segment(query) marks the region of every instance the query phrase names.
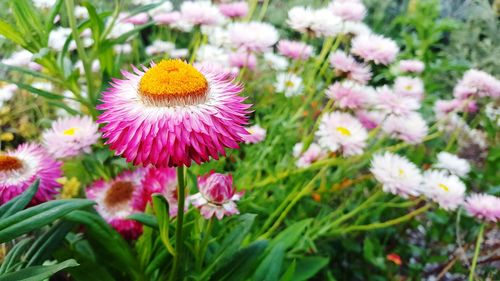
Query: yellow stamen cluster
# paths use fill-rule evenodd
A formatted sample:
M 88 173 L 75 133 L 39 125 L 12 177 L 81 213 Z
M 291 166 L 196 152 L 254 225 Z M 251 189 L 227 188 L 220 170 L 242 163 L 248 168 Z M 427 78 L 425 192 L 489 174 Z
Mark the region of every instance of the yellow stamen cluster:
M 438 183 L 438 187 L 442 189 L 447 192 L 449 191 L 449 187 L 445 185 L 440 183 L 439 185 Z
M 155 102 L 182 100 L 193 100 L 205 96 L 208 90 L 208 83 L 204 75 L 191 65 L 181 60 L 178 59 L 174 60 L 164 60 L 151 68 L 144 74 L 139 83 L 139 93 L 148 100 Z
M 129 201 L 132 197 L 134 189 L 132 182 L 126 181 L 117 181 L 108 189 L 105 195 L 104 202 L 107 207 L 110 208 L 120 207 L 123 204 Z
M 336 130 L 341 134 L 345 136 L 351 136 L 351 133 L 347 128 L 343 127 L 337 127 Z
M 22 168 L 23 165 L 21 160 L 13 156 L 5 155 L 0 155 L 0 172 L 13 171 L 17 170 Z
M 73 136 L 74 136 L 76 132 L 79 129 L 75 128 L 70 128 L 64 131 L 63 132 L 64 135 Z

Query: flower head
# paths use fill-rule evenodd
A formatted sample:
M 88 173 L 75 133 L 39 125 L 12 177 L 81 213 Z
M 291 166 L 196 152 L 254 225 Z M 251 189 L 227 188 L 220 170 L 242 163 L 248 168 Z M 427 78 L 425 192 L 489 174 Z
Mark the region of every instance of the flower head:
M 56 158 L 62 158 L 76 156 L 82 153 L 89 153 L 91 150 L 91 146 L 97 142 L 100 136 L 97 125 L 90 117 L 86 116 L 82 117 L 78 116 L 72 117 L 63 117 L 54 122 L 51 128 L 43 132 L 42 137 L 44 145 L 49 153 Z
M 352 21 L 362 21 L 366 14 L 366 9 L 361 1 L 353 0 L 335 0 L 330 3 L 328 7 L 331 12 L 335 15 L 345 20 Z
M 139 211 L 134 208 L 134 196 L 141 187 L 141 182 L 145 174 L 145 168 L 140 168 L 134 171 L 125 171 L 111 181 L 98 180 L 88 187 L 86 191 L 87 197 L 97 203 L 95 207 L 98 213 L 114 228 L 125 237 L 129 239 L 136 239 L 142 232 L 142 225 L 136 221 L 127 219 L 127 217 Z
M 399 66 L 399 71 L 405 73 L 419 73 L 423 72 L 425 68 L 425 64 L 421 61 L 417 60 L 401 60 L 399 63 L 398 68 Z
M 284 93 L 286 97 L 290 97 L 298 95 L 300 95 L 302 92 L 303 87 L 302 82 L 302 78 L 292 73 L 278 73 L 276 77 L 277 80 L 274 85 L 276 92 Z
M 397 44 L 391 39 L 384 37 L 380 35 L 372 34 L 363 34 L 356 37 L 352 40 L 352 47 L 351 52 L 356 55 L 362 58 L 366 61 L 372 61 L 377 64 L 387 65 L 394 61 L 399 51 Z
M 306 60 L 312 55 L 313 51 L 313 50 L 312 46 L 311 46 L 299 41 L 281 40 L 278 44 L 278 52 L 282 55 L 289 58 L 297 60 Z
M 219 7 L 220 12 L 225 16 L 229 18 L 240 18 L 245 17 L 248 13 L 248 4 L 243 1 L 239 1 L 241 2 L 224 3 L 220 4 Z
M 492 195 L 486 194 L 479 194 L 475 193 L 468 196 L 465 200 L 464 207 L 470 215 L 482 220 L 488 220 L 486 221 L 496 222 L 500 220 L 500 198 Z
M 339 33 L 341 29 L 342 21 L 340 18 L 334 15 L 327 9 L 314 10 L 308 7 L 296 6 L 289 10 L 288 15 L 288 19 L 287 21 L 291 28 L 299 32 L 313 35 L 317 37 L 326 36 L 333 36 Z
M 327 156 L 327 152 L 321 147 L 315 143 L 311 143 L 307 149 L 302 153 L 303 147 L 303 143 L 297 143 L 293 148 L 293 155 L 297 158 L 296 165 L 298 168 L 302 168 L 310 166 L 313 163 Z
M 450 175 L 443 171 L 439 170 L 429 170 L 424 173 L 424 180 L 422 183 L 421 192 L 426 196 L 430 198 L 439 204 L 441 208 L 448 210 L 454 210 L 463 203 L 464 196 L 466 189 L 465 185 L 456 175 Z
M 401 95 L 397 93 L 387 86 L 383 86 L 378 88 L 377 89 L 377 95 L 375 101 L 375 108 L 380 110 L 387 114 L 406 116 L 412 113 L 420 108 L 420 102 L 414 98 Z
M 241 136 L 247 133 L 244 127 L 246 123 L 250 105 L 243 104 L 244 98 L 237 95 L 242 89 L 242 86 L 232 83 L 234 76 L 215 68 L 204 67 L 196 68 L 180 60 L 164 60 L 148 69 L 144 66 L 143 71 L 134 68 L 134 73 L 124 72 L 125 80 L 114 80 L 110 89 L 103 94 L 103 103 L 97 108 L 103 111 L 97 121 L 106 125 L 102 129 L 104 138 L 117 155 L 122 155 L 129 161 L 146 166 L 152 164 L 157 167 L 190 166 L 192 160 L 198 163 L 207 162 L 211 158 L 218 159 L 219 154 L 225 155 L 225 147 L 238 148 L 238 143 L 243 140 Z
M 2 154 L 0 154 L 0 205 L 4 204 L 13 198 L 24 192 L 36 179 L 40 179 L 39 187 L 37 192 L 32 200 L 33 205 L 53 199 L 58 192 L 61 186 L 56 180 L 62 176 L 61 167 L 62 163 L 52 158 L 42 147 L 37 144 L 22 144 L 15 149 Z
M 250 144 L 250 143 L 255 144 L 261 142 L 265 139 L 266 135 L 266 129 L 263 128 L 257 124 L 247 128 L 247 130 L 249 134 L 243 136 L 244 140 L 245 143 Z
M 435 167 L 447 170 L 451 173 L 456 175 L 460 177 L 465 177 L 469 172 L 471 167 L 467 160 L 460 158 L 453 154 L 446 152 L 440 152 L 437 156 L 438 162 Z
M 3 103 L 11 99 L 18 88 L 15 84 L 10 84 L 6 85 L 0 86 L 0 107 L 3 106 Z
M 316 133 L 318 140 L 318 144 L 330 151 L 334 152 L 340 150 L 344 156 L 349 156 L 361 154 L 366 144 L 366 140 L 368 137 L 367 131 L 357 119 L 348 113 L 334 112 L 322 115 L 318 131 Z
M 365 84 L 371 79 L 372 75 L 370 66 L 357 62 L 352 56 L 348 55 L 342 51 L 338 50 L 330 55 L 330 64 L 334 69 L 337 75 L 342 76 L 355 81 L 362 84 Z
M 327 89 L 326 94 L 327 96 L 335 101 L 335 105 L 340 108 L 359 109 L 363 107 L 366 102 L 368 96 L 366 87 L 348 80 L 340 82 L 336 82 Z
M 225 216 L 230 216 L 235 214 L 239 214 L 235 201 L 238 201 L 242 195 L 241 193 L 236 193 L 233 184 L 233 176 L 212 172 L 204 176 L 198 177 L 198 181 L 199 193 L 189 197 L 191 202 L 195 207 L 199 208 L 202 215 L 207 219 L 211 218 L 215 216 L 220 220 Z
M 422 99 L 424 94 L 424 86 L 423 82 L 420 78 L 402 77 L 404 76 L 400 77 L 397 77 L 395 81 L 394 88 L 394 92 L 399 95 L 403 96 L 410 97 L 417 99 Z
M 218 8 L 209 1 L 202 0 L 200 1 L 186 1 L 182 2 L 180 9 L 181 15 L 182 18 L 189 23 L 195 25 L 216 25 L 220 24 L 223 17 Z
M 256 56 L 252 53 L 241 50 L 237 50 L 236 52 L 232 52 L 228 57 L 230 66 L 239 68 L 243 68 L 245 67 L 249 69 L 250 70 L 255 70 L 255 69 L 257 65 L 257 60 Z
M 384 154 L 379 154 L 374 156 L 371 162 L 371 166 L 370 170 L 376 179 L 376 180 L 380 182 L 384 191 L 407 198 L 409 196 L 415 196 L 419 195 L 419 189 L 422 179 L 421 173 L 417 166 L 406 158 L 386 151 Z
M 453 95 L 458 99 L 466 99 L 471 96 L 483 97 L 487 97 L 487 96 L 496 98 L 500 97 L 500 80 L 499 80 L 487 73 L 479 70 L 474 69 L 470 69 L 465 73 L 463 77 L 455 87 Z
M 427 124 L 420 114 L 416 113 L 413 113 L 406 116 L 398 116 L 392 115 L 388 116 L 384 123 L 382 125 L 382 130 L 393 137 L 401 140 L 411 144 L 417 144 L 422 143 L 424 139 L 428 132 L 428 128 Z
M 234 47 L 243 49 L 247 51 L 256 52 L 263 52 L 267 50 L 275 44 L 279 40 L 279 35 L 275 27 L 267 23 L 257 22 L 249 22 L 247 23 L 235 23 L 231 24 L 228 28 L 230 39 Z
M 176 11 L 171 12 L 158 14 L 153 16 L 153 20 L 157 23 L 163 25 L 170 25 L 175 23 L 181 20 L 181 13 Z

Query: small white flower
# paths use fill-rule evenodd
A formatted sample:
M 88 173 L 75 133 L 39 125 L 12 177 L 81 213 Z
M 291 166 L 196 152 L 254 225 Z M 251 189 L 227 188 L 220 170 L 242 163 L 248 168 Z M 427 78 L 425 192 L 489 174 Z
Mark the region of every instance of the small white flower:
M 71 36 L 71 30 L 70 28 L 58 27 L 50 32 L 48 42 L 48 46 L 53 49 L 57 51 L 62 51 L 63 48 L 65 43 L 69 36 Z M 67 49 L 72 50 L 76 49 L 76 45 L 73 40 Z
M 169 53 L 175 49 L 175 45 L 171 42 L 168 42 L 159 40 L 155 40 L 152 44 L 145 49 L 146 54 L 150 56 L 163 53 Z
M 285 57 L 277 55 L 271 52 L 265 52 L 263 56 L 265 62 L 268 64 L 270 68 L 274 70 L 283 71 L 287 69 L 289 65 L 288 61 Z
M 424 173 L 424 179 L 422 183 L 421 192 L 426 196 L 438 203 L 440 207 L 446 210 L 454 210 L 463 203 L 466 186 L 456 175 L 449 175 L 445 172 L 441 170 L 429 170 Z
M 344 156 L 349 156 L 362 154 L 368 137 L 368 133 L 361 123 L 354 117 L 348 113 L 336 112 L 327 113 L 322 116 L 318 130 L 316 133 L 319 145 L 333 152 L 340 150 Z
M 36 8 L 41 9 L 49 9 L 53 7 L 55 5 L 56 1 L 57 0 L 33 0 L 33 3 Z
M 292 73 L 279 73 L 276 77 L 277 80 L 274 85 L 277 92 L 284 93 L 286 97 L 290 97 L 298 95 L 302 93 L 303 86 L 302 85 L 302 78 Z
M 453 154 L 446 152 L 440 152 L 437 156 L 438 162 L 436 165 L 437 168 L 445 169 L 449 171 L 451 173 L 456 175 L 460 177 L 465 177 L 469 172 L 471 167 L 467 160 L 460 158 Z
M 196 60 L 199 62 L 212 64 L 221 67 L 228 67 L 229 65 L 229 56 L 227 51 L 223 49 L 216 46 L 210 45 L 202 45 L 198 50 L 196 56 Z
M 7 84 L 9 85 L 0 86 L 0 107 L 2 107 L 5 101 L 6 101 L 10 100 L 13 96 L 15 92 L 18 88 L 16 85 L 12 84 Z
M 382 131 L 390 135 L 395 138 L 399 139 L 411 144 L 417 144 L 422 143 L 424 139 L 428 132 L 428 127 L 426 122 L 419 113 L 413 113 L 406 116 L 400 116 L 392 115 L 388 116 L 384 123 L 382 125 Z

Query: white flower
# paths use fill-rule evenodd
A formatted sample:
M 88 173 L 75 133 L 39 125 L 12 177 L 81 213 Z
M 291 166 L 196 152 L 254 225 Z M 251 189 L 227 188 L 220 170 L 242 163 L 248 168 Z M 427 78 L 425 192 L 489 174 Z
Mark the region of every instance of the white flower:
M 263 56 L 265 62 L 268 64 L 270 68 L 274 70 L 283 71 L 287 69 L 289 65 L 288 61 L 285 57 L 277 55 L 271 52 L 265 52 Z
M 145 49 L 146 54 L 150 56 L 163 53 L 169 53 L 173 50 L 175 49 L 175 45 L 171 42 L 168 42 L 159 40 L 155 40 L 152 44 Z
M 322 116 L 318 130 L 316 133 L 319 145 L 333 152 L 340 150 L 344 156 L 349 156 L 362 154 L 368 137 L 367 131 L 357 119 L 348 113 L 336 112 L 327 113 Z
M 400 115 L 406 116 L 412 114 L 416 110 L 420 109 L 420 103 L 417 99 L 395 93 L 392 89 L 387 86 L 383 86 L 376 89 L 377 93 L 375 101 L 375 108 L 380 110 L 387 114 Z
M 161 3 L 161 4 L 150 10 L 149 9 L 149 13 L 151 16 L 155 16 L 163 13 L 167 13 L 172 11 L 173 10 L 173 6 L 171 2 L 169 1 L 165 1 Z M 159 1 L 154 1 L 157 2 Z
M 127 44 L 114 45 L 113 48 L 114 49 L 116 53 L 120 53 L 127 54 L 131 53 L 132 49 L 131 45 L 126 43 Z
M 302 153 L 303 147 L 303 143 L 297 143 L 293 148 L 293 153 L 294 157 L 298 158 L 296 162 L 296 166 L 299 168 L 304 168 L 309 166 L 313 163 L 327 156 L 327 152 L 323 149 L 317 144 L 315 143 L 311 143 L 307 150 Z
M 13 96 L 15 92 L 18 88 L 16 85 L 12 84 L 7 84 L 9 85 L 0 86 L 0 107 L 2 107 L 5 101 L 6 101 L 10 100 Z
M 314 12 L 314 20 L 311 26 L 312 32 L 318 37 L 327 37 L 334 36 L 340 33 L 342 29 L 342 19 L 332 14 L 329 10 L 325 8 L 326 9 L 319 9 Z
M 170 52 L 170 57 L 173 58 L 183 58 L 187 57 L 188 53 L 188 49 L 182 48 L 180 49 L 175 49 Z
M 428 132 L 428 127 L 425 121 L 419 113 L 415 113 L 405 116 L 398 116 L 392 115 L 388 116 L 384 123 L 382 125 L 382 131 L 390 135 L 395 138 L 399 139 L 411 144 L 417 144 L 422 143 L 424 139 Z
M 437 156 L 438 162 L 436 165 L 437 168 L 445 169 L 449 171 L 451 173 L 456 175 L 460 177 L 465 177 L 469 172 L 471 167 L 467 160 L 460 158 L 453 154 L 446 152 L 440 152 Z
M 463 203 L 466 186 L 456 175 L 449 175 L 445 172 L 441 170 L 429 170 L 424 173 L 424 179 L 422 183 L 421 192 L 426 196 L 438 203 L 440 207 L 446 210 L 454 210 Z
M 86 7 L 78 6 L 76 6 L 74 10 L 75 17 L 78 19 L 88 19 L 89 17 L 88 11 Z
M 409 196 L 415 196 L 419 195 L 419 189 L 422 179 L 421 173 L 417 166 L 406 158 L 389 152 L 385 152 L 387 153 L 375 155 L 372 160 L 370 170 L 376 179 L 376 180 L 380 182 L 384 191 L 407 198 Z
M 201 32 L 206 35 L 210 44 L 213 45 L 221 47 L 227 47 L 231 45 L 231 40 L 230 35 L 227 29 L 219 26 L 202 26 L 201 28 Z
M 315 19 L 314 10 L 308 7 L 297 6 L 290 9 L 288 13 L 288 18 L 287 22 L 291 28 L 299 32 L 303 33 L 307 33 L 312 32 L 311 27 Z
M 424 92 L 424 86 L 423 81 L 419 78 L 414 78 L 401 76 L 396 78 L 394 86 L 394 90 L 396 94 L 408 97 L 419 99 L 423 98 Z
M 126 23 L 121 21 L 117 21 L 112 28 L 108 36 L 109 38 L 114 39 L 115 39 L 128 32 L 134 29 L 134 25 L 131 23 Z
M 50 32 L 48 42 L 48 46 L 53 49 L 57 51 L 62 51 L 63 48 L 65 43 L 69 36 L 71 36 L 71 30 L 70 28 L 58 27 Z M 72 50 L 76 49 L 76 45 L 73 40 L 67 49 Z
M 341 33 L 346 34 L 348 34 L 356 36 L 363 35 L 367 35 L 372 33 L 372 31 L 369 26 L 362 22 L 346 21 L 344 21 L 342 27 Z
M 284 93 L 286 97 L 289 97 L 298 95 L 302 93 L 303 86 L 302 85 L 302 78 L 292 73 L 278 73 L 276 77 L 277 80 L 274 85 L 277 92 L 279 92 Z
M 220 67 L 228 67 L 229 65 L 229 56 L 227 51 L 223 49 L 216 46 L 210 45 L 202 45 L 198 50 L 196 56 L 196 60 L 199 62 L 213 64 Z
M 31 86 L 35 88 L 50 92 L 52 92 L 54 87 L 52 83 L 48 82 L 36 81 L 38 82 L 33 82 Z
M 55 5 L 56 1 L 57 0 L 33 0 L 33 3 L 36 8 L 41 9 L 49 9 L 53 7 Z
M 244 49 L 248 51 L 259 52 L 263 52 L 268 50 L 278 41 L 279 37 L 278 32 L 274 26 L 270 24 L 261 22 L 249 22 L 247 23 L 234 23 L 229 26 L 228 30 L 231 42 L 234 47 Z
M 222 23 L 225 18 L 223 16 L 220 12 L 218 8 L 209 1 L 202 0 L 200 1 L 186 1 L 182 2 L 180 9 L 181 14 L 183 19 L 193 25 L 217 25 Z

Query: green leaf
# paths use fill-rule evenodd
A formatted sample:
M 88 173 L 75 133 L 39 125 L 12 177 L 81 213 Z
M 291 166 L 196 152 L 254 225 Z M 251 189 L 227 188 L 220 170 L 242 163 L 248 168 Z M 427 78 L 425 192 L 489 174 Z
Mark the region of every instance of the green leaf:
M 129 219 L 137 221 L 146 226 L 148 226 L 152 228 L 157 229 L 159 228 L 159 224 L 157 218 L 154 216 L 149 214 L 141 213 L 136 213 L 126 217 Z
M 268 244 L 268 240 L 259 240 L 254 242 L 247 247 L 242 249 L 237 252 L 210 277 L 210 280 L 215 280 L 219 281 L 226 280 L 246 280 L 250 274 L 251 270 L 253 270 L 256 263 L 259 257 L 265 250 Z M 260 279 L 263 280 L 268 280 L 266 279 Z
M 27 267 L 37 265 L 41 265 L 45 260 L 49 259 L 51 255 L 57 248 L 61 246 L 61 242 L 71 230 L 75 225 L 72 223 L 63 221 L 59 221 L 59 222 L 51 227 L 50 230 L 39 236 L 33 244 L 25 255 L 25 259 L 28 260 Z
M 52 222 L 75 210 L 88 207 L 94 204 L 94 202 L 86 199 L 69 199 L 65 200 L 57 200 L 46 202 L 41 204 L 21 211 L 0 221 L 0 244 L 11 240 L 24 234 L 39 228 Z
M 45 30 L 47 35 L 50 34 L 51 31 L 54 25 L 54 21 L 56 17 L 59 13 L 62 5 L 63 4 L 63 0 L 57 0 L 48 17 L 46 20 L 45 25 Z M 48 36 L 47 39 L 48 41 Z
M 17 44 L 17 45 L 24 46 L 26 45 L 23 35 L 18 32 L 15 28 L 8 23 L 2 20 L 0 20 L 0 34 Z
M 79 265 L 75 260 L 71 259 L 58 264 L 45 266 L 36 266 L 27 268 L 11 273 L 0 276 L 0 281 L 10 281 L 14 280 L 19 281 L 38 281 L 43 280 L 64 269 L 70 267 L 74 267 Z
M 281 242 L 275 245 L 271 250 L 267 256 L 263 259 L 253 276 L 253 280 L 258 281 L 262 280 L 271 281 L 277 281 L 279 277 L 285 253 L 285 244 Z
M 30 75 L 34 77 L 39 78 L 50 81 L 56 83 L 60 83 L 60 81 L 53 77 L 38 71 L 34 71 L 30 69 L 25 68 L 16 66 L 7 65 L 0 62 L 0 69 L 5 69 L 8 71 L 14 71 Z
M 286 250 L 287 249 L 295 245 L 298 240 L 302 238 L 302 234 L 305 230 L 311 223 L 314 220 L 310 218 L 309 219 L 305 219 L 294 223 L 286 228 L 285 230 L 280 233 L 272 240 L 272 245 L 282 243 Z
M 293 260 L 291 264 L 288 268 L 286 272 L 284 273 L 280 279 L 280 281 L 288 281 L 292 280 L 294 274 L 296 269 L 296 260 Z
M 21 194 L 0 207 L 0 218 L 5 218 L 12 214 L 13 214 L 21 210 L 26 207 L 36 193 L 38 189 L 39 185 L 39 179 L 37 179 L 30 187 Z
M 324 267 L 328 264 L 330 258 L 320 257 L 306 257 L 298 261 L 296 270 L 291 280 L 296 281 L 300 281 L 307 280 L 314 276 Z
M 49 99 L 56 100 L 61 100 L 65 98 L 64 96 L 53 93 L 43 90 L 35 88 L 27 84 L 22 83 L 3 78 L 4 79 L 0 79 L 10 83 L 16 84 L 19 88 L 26 90 L 32 93 Z
M 16 261 L 20 261 L 23 256 L 25 252 L 25 251 L 29 246 L 32 239 L 27 238 L 29 239 L 24 239 L 14 245 L 14 247 L 9 250 L 7 254 L 4 258 L 0 267 L 0 275 L 7 272 L 14 271 L 15 271 L 15 267 L 13 270 L 12 268 L 16 263 Z

